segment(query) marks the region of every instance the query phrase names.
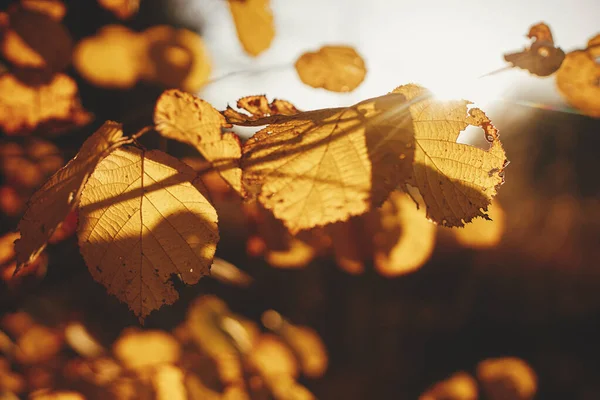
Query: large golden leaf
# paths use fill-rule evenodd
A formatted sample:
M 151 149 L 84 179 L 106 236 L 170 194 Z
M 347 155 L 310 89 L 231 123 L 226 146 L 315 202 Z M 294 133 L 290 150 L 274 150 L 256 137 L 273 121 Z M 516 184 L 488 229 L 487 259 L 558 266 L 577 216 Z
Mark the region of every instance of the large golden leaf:
M 158 100 L 155 108 L 154 121 L 157 131 L 165 137 L 187 143 L 195 147 L 219 172 L 222 177 L 236 192 L 241 193 L 241 170 L 238 165 L 241 157 L 241 147 L 239 138 L 233 133 L 222 133 L 222 129 L 230 126 L 223 115 L 208 103 L 190 94 L 177 90 L 168 90 L 163 93 Z
M 238 37 L 245 51 L 252 56 L 256 56 L 265 50 L 268 49 L 275 34 L 275 30 L 273 20 L 273 16 L 270 7 L 270 0 L 229 0 L 228 3 L 235 25 Z
M 297 72 L 301 80 L 306 84 L 315 88 L 323 88 L 330 91 L 341 92 L 348 92 L 353 90 L 361 84 L 365 77 L 366 73 L 366 69 L 364 61 L 354 48 L 346 46 L 325 46 L 314 52 L 306 52 L 296 61 L 295 66 Z
M 440 101 L 435 99 L 424 89 L 415 85 L 405 85 L 396 90 L 412 100 L 409 109 L 414 124 L 415 146 L 413 172 L 403 186 L 409 185 L 418 188 L 427 208 L 427 217 L 444 226 L 461 226 L 479 216 L 487 218 L 485 211 L 497 192 L 497 188 L 504 182 L 504 169 L 508 162 L 499 139 L 498 131 L 483 112 L 476 108 L 468 108 L 470 101 Z M 490 146 L 487 150 L 464 144 L 457 143 L 458 135 L 469 125 L 481 127 Z
M 160 151 L 146 151 L 135 148 L 115 150 L 99 164 L 85 186 L 81 198 L 80 210 L 79 243 L 81 252 L 94 279 L 106 286 L 108 292 L 128 304 L 131 310 L 142 320 L 153 310 L 176 301 L 178 294 L 171 281 L 174 276 L 188 284 L 195 284 L 203 276 L 208 274 L 218 239 L 216 211 L 192 182 L 197 174 L 190 167 Z
M 413 124 L 410 113 L 406 112 L 406 97 L 398 92 L 367 100 L 347 108 L 318 110 L 289 116 L 277 115 L 241 124 L 246 125 L 272 124 L 258 132 L 244 144 L 242 158 L 243 184 L 250 198 L 255 197 L 293 232 L 348 219 L 351 215 L 359 215 L 382 203 L 390 192 L 409 177 L 413 160 L 414 144 Z
M 22 238 L 14 242 L 19 267 L 33 259 L 44 249 L 49 239 L 71 211 L 77 206 L 83 186 L 99 161 L 118 145 L 123 133 L 120 124 L 108 120 L 89 138 L 85 141 L 77 155 L 65 166 L 54 174 L 29 200 L 29 206 L 18 226 Z

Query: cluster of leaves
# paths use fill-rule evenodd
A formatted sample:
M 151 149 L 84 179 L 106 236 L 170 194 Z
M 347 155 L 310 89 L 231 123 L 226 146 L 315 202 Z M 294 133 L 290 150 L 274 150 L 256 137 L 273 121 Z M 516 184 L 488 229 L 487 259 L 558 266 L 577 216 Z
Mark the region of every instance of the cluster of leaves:
M 263 332 L 256 323 L 231 312 L 223 301 L 213 296 L 204 296 L 195 300 L 189 307 L 186 320 L 170 332 L 126 328 L 113 343 L 108 345 L 91 332 L 84 322 L 73 318 L 48 326 L 37 322 L 28 314 L 22 311 L 4 315 L 0 323 L 0 393 L 3 397 L 28 395 L 32 399 L 171 399 L 263 399 L 267 400 L 314 399 L 314 395 L 295 381 L 301 374 L 309 378 L 321 377 L 327 368 L 328 357 L 321 339 L 311 328 L 291 324 L 272 309 L 263 313 L 263 323 L 270 332 Z
M 548 76 L 556 73 L 556 85 L 565 100 L 589 116 L 600 118 L 600 65 L 597 60 L 600 55 L 600 34 L 593 37 L 588 41 L 586 48 L 575 50 L 565 54 L 563 50 L 555 46 L 552 34 L 549 27 L 543 23 L 538 23 L 530 28 L 528 37 L 534 39 L 530 47 L 520 52 L 505 54 L 505 60 L 517 67 L 525 69 L 538 76 Z
M 477 379 L 480 383 L 484 400 L 532 400 L 537 392 L 537 376 L 531 367 L 523 360 L 511 357 L 506 358 L 488 359 L 480 362 L 476 368 Z M 434 385 L 419 397 L 419 400 L 476 400 L 480 398 L 477 382 L 471 375 L 463 371 L 454 374 L 449 378 Z

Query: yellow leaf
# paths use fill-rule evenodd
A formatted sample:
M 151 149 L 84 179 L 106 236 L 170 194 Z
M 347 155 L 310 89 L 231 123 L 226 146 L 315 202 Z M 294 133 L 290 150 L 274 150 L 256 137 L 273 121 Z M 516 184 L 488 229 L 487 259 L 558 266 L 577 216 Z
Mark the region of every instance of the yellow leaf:
M 156 400 L 187 400 L 188 398 L 184 382 L 185 375 L 183 370 L 173 365 L 162 365 L 156 369 L 152 381 L 156 395 Z
M 248 112 L 249 114 L 245 114 L 235 110 L 229 106 L 223 113 L 229 123 L 234 124 L 242 124 L 246 125 L 259 120 L 263 121 L 266 117 L 278 115 L 283 115 L 287 116 L 296 114 L 300 112 L 293 104 L 285 100 L 275 99 L 269 103 L 265 95 L 255 95 L 253 96 L 247 96 L 242 98 L 237 101 L 237 107 Z
M 497 192 L 497 188 L 504 182 L 504 169 L 507 164 L 505 153 L 500 142 L 498 132 L 481 109 L 474 108 L 468 109 L 469 102 L 464 100 L 456 101 L 437 101 L 424 89 L 415 85 L 406 85 L 395 89 L 412 101 L 409 110 L 414 124 L 415 146 L 413 173 L 405 183 L 418 189 L 427 207 L 427 217 L 444 226 L 462 226 L 476 217 L 488 217 L 484 212 Z M 487 150 L 456 142 L 461 131 L 470 125 L 481 127 L 490 146 Z
M 147 151 L 131 148 L 115 150 L 98 165 L 85 186 L 81 196 L 79 229 L 78 233 L 81 252 L 94 279 L 106 286 L 108 292 L 129 305 L 130 309 L 142 320 L 152 311 L 176 301 L 178 294 L 170 280 L 175 277 L 187 284 L 195 284 L 203 276 L 208 274 L 218 239 L 216 212 L 212 206 L 192 183 L 197 174 L 190 167 L 159 151 Z
M 118 18 L 123 20 L 128 19 L 138 12 L 141 0 L 98 0 L 99 5 L 112 13 Z
M 491 220 L 477 219 L 459 229 L 443 228 L 441 229 L 448 229 L 455 237 L 459 244 L 465 247 L 476 248 L 488 248 L 496 246 L 500 241 L 505 229 L 505 214 L 499 203 L 493 201 L 488 210 Z
M 48 82 L 25 82 L 18 79 L 12 74 L 7 73 L 0 76 L 0 128 L 10 135 L 22 135 L 41 130 L 45 133 L 57 133 L 85 125 L 90 122 L 92 116 L 83 109 L 79 101 L 77 85 L 73 79 L 63 74 L 57 74 Z
M 77 155 L 65 166 L 54 174 L 29 200 L 29 206 L 18 226 L 22 238 L 14 242 L 19 267 L 33 259 L 44 249 L 51 236 L 72 210 L 77 206 L 82 188 L 88 178 L 102 158 L 119 145 L 123 133 L 120 124 L 108 120 L 89 138 L 85 141 Z
M 406 194 L 398 192 L 393 192 L 378 212 L 377 227 L 373 236 L 374 246 L 374 263 L 378 272 L 385 276 L 395 276 L 411 272 L 417 269 L 427 261 L 432 253 L 435 245 L 436 226 L 427 220 L 423 209 L 417 209 L 413 200 Z
M 278 378 L 284 376 L 297 378 L 298 374 L 298 366 L 294 355 L 284 342 L 276 336 L 272 334 L 263 334 L 259 339 L 249 355 L 249 362 L 264 375 L 268 377 Z
M 296 61 L 295 66 L 297 72 L 301 80 L 306 84 L 315 88 L 323 88 L 330 91 L 339 92 L 348 92 L 353 90 L 360 85 L 364 79 L 366 74 L 366 69 L 365 64 L 361 56 L 356 52 L 354 48 L 346 46 L 324 46 L 316 52 L 309 52 L 305 53 Z
M 506 358 L 490 359 L 480 362 L 477 366 L 477 376 L 483 388 L 487 398 L 491 400 L 513 399 L 518 400 L 530 400 L 535 396 L 537 389 L 537 376 L 530 366 L 524 361 L 520 359 L 511 357 Z
M 223 115 L 208 103 L 190 94 L 176 90 L 168 90 L 161 95 L 156 104 L 154 116 L 154 121 L 157 131 L 165 137 L 187 143 L 193 146 L 217 169 L 221 176 L 236 192 L 241 193 L 241 177 L 242 173 L 239 167 L 239 160 L 241 156 L 241 145 L 238 137 L 232 133 L 222 133 L 222 129 L 230 126 Z
M 270 7 L 270 0 L 229 0 L 228 3 L 235 25 L 238 37 L 245 51 L 252 56 L 256 56 L 269 48 L 275 34 L 275 30 L 273 20 L 273 16 Z
M 503 58 L 514 66 L 527 70 L 533 74 L 540 76 L 546 76 L 550 75 L 559 69 L 565 57 L 565 53 L 562 49 L 555 47 L 552 35 L 549 27 L 542 22 L 532 26 L 527 36 L 534 40 L 531 46 L 520 52 L 505 54 Z
M 126 329 L 113 345 L 113 352 L 118 360 L 127 368 L 133 370 L 141 370 L 148 367 L 158 366 L 162 364 L 174 364 L 180 359 L 181 351 L 179 344 L 174 337 L 165 332 L 157 330 L 150 330 Z
M 591 117 L 600 118 L 600 64 L 596 61 L 600 55 L 600 34 L 589 40 L 587 49 L 573 51 L 567 54 L 566 58 L 557 73 L 556 78 L 556 83 L 559 91 L 568 102 L 582 111 Z
M 458 372 L 445 380 L 437 383 L 420 396 L 418 400 L 478 400 L 478 390 L 476 380 L 465 372 Z
M 405 112 L 405 96 L 398 93 L 391 94 L 368 100 L 347 108 L 318 110 L 287 116 L 278 115 L 247 123 L 251 125 L 276 121 L 258 132 L 244 144 L 241 164 L 243 172 L 242 183 L 250 198 L 255 198 L 285 224 L 292 233 L 318 226 L 345 220 L 354 215 L 359 215 L 382 203 L 390 192 L 410 175 L 414 149 L 413 124 L 409 113 Z

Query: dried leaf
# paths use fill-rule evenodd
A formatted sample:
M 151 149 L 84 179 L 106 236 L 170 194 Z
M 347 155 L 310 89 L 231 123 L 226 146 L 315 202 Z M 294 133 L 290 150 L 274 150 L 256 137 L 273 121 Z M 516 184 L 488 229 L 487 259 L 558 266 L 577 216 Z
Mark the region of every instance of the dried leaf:
M 295 66 L 297 72 L 301 80 L 306 84 L 315 88 L 323 88 L 330 91 L 339 92 L 348 92 L 353 90 L 361 84 L 365 77 L 366 73 L 366 69 L 365 64 L 361 56 L 356 52 L 354 48 L 346 46 L 324 46 L 316 52 L 309 52 L 305 53 L 296 61 Z
M 141 0 L 98 0 L 99 5 L 112 13 L 118 18 L 123 20 L 128 19 L 138 12 Z
M 466 107 L 471 103 L 465 100 L 455 101 L 440 101 L 433 99 L 427 91 L 415 85 L 407 85 L 396 89 L 412 101 L 409 109 L 414 124 L 415 144 L 414 162 L 412 176 L 405 183 L 418 189 L 427 207 L 427 217 L 444 226 L 461 226 L 479 216 L 486 218 L 485 211 L 496 193 L 498 188 L 504 181 L 504 169 L 508 162 L 499 139 L 498 131 L 480 109 Z M 470 145 L 456 143 L 459 133 L 469 125 L 481 127 L 490 146 L 487 151 Z
M 0 76 L 0 128 L 9 135 L 18 135 L 27 134 L 37 130 L 52 133 L 57 133 L 85 125 L 91 121 L 91 115 L 83 109 L 79 101 L 77 84 L 69 76 L 62 74 L 55 75 L 50 82 L 37 85 L 31 85 L 21 81 L 11 74 L 6 73 Z
M 181 351 L 179 344 L 172 336 L 165 332 L 157 330 L 148 330 L 144 331 L 136 329 L 126 329 L 113 345 L 113 352 L 118 360 L 127 368 L 133 370 L 142 370 L 148 367 L 164 364 L 174 364 L 180 359 Z
M 539 23 L 531 27 L 527 37 L 534 40 L 530 47 L 520 52 L 505 54 L 504 59 L 519 68 L 525 69 L 534 74 L 540 76 L 546 76 L 550 75 L 559 69 L 565 57 L 565 52 L 561 49 L 555 46 L 550 29 L 545 23 Z
M 418 400 L 478 400 L 478 390 L 476 380 L 465 372 L 458 372 L 445 380 L 437 383 L 420 396 Z
M 260 203 L 282 221 L 293 234 L 301 230 L 345 220 L 354 215 L 359 215 L 382 203 L 390 192 L 410 175 L 414 149 L 413 124 L 408 113 L 402 111 L 405 107 L 405 96 L 396 92 L 346 108 L 318 110 L 289 116 L 267 117 L 247 124 L 272 123 L 248 140 L 243 147 L 242 166 L 243 173 L 242 182 L 250 198 L 257 198 Z
M 535 396 L 537 389 L 537 378 L 535 373 L 527 363 L 520 359 L 509 357 L 507 358 L 489 359 L 479 363 L 477 367 L 477 376 L 488 399 L 493 400 L 511 399 L 518 400 L 530 400 Z
M 252 56 L 256 56 L 268 49 L 275 35 L 275 30 L 273 20 L 273 16 L 270 7 L 270 0 L 229 0 L 228 3 L 235 25 L 238 37 L 245 51 Z
M 110 151 L 119 145 L 119 141 L 122 137 L 121 125 L 107 120 L 90 138 L 85 141 L 77 155 L 65 166 L 53 175 L 30 199 L 28 208 L 18 226 L 22 238 L 15 242 L 18 268 L 31 260 L 44 249 L 49 239 L 71 211 L 77 206 L 81 191 L 88 178 L 102 158 Z
M 62 71 L 70 63 L 73 44 L 68 30 L 56 20 L 42 12 L 35 11 L 22 7 L 15 7 L 8 12 L 5 24 L 0 24 L 0 51 L 5 58 L 14 65 L 20 68 L 30 68 L 43 70 L 50 74 Z
M 208 103 L 190 94 L 176 90 L 168 90 L 161 95 L 156 104 L 154 116 L 154 122 L 159 133 L 165 137 L 187 143 L 195 147 L 219 172 L 222 177 L 236 192 L 241 193 L 241 177 L 242 173 L 239 167 L 239 160 L 241 156 L 241 145 L 238 137 L 232 133 L 222 133 L 222 129 L 230 126 L 222 115 Z
M 596 118 L 600 118 L 600 63 L 597 61 L 600 56 L 600 34 L 589 40 L 587 49 L 573 51 L 567 54 L 566 58 L 557 73 L 556 78 L 556 83 L 559 91 L 568 102 L 590 116 Z
M 380 274 L 391 277 L 411 272 L 423 265 L 429 258 L 435 246 L 436 226 L 427 220 L 423 209 L 417 209 L 413 200 L 406 194 L 394 191 L 378 212 L 375 232 L 373 236 L 374 248 L 374 264 Z
M 242 98 L 237 101 L 237 107 L 248 112 L 250 114 L 245 114 L 235 110 L 229 106 L 223 113 L 227 121 L 231 124 L 247 124 L 251 122 L 257 121 L 270 116 L 279 115 L 294 115 L 300 112 L 293 104 L 285 100 L 275 99 L 269 103 L 265 95 L 255 95 L 253 96 L 247 96 Z
M 79 242 L 81 252 L 94 279 L 106 286 L 109 293 L 128 304 L 131 310 L 142 320 L 152 311 L 166 304 L 173 304 L 179 296 L 171 281 L 173 275 L 187 284 L 195 284 L 203 276 L 208 274 L 218 239 L 216 212 L 212 206 L 192 183 L 196 175 L 190 167 L 159 151 L 145 151 L 133 148 L 115 150 L 97 166 L 82 192 L 80 210 Z

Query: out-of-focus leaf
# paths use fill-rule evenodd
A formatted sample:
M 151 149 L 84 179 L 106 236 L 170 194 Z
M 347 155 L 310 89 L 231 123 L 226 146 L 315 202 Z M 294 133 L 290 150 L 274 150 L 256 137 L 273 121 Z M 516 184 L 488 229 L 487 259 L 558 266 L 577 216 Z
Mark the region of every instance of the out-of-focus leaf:
M 137 13 L 140 5 L 140 0 L 98 0 L 99 5 L 112 13 L 118 18 L 123 20 L 128 19 Z
M 153 375 L 152 380 L 156 396 L 156 400 L 187 400 L 188 398 L 186 388 L 184 384 L 184 372 L 178 367 L 171 365 L 162 365 L 158 367 Z
M 71 211 L 77 206 L 83 186 L 102 158 L 119 143 L 123 133 L 120 124 L 109 121 L 103 125 L 89 138 L 85 141 L 75 158 L 51 177 L 30 199 L 28 208 L 20 222 L 18 227 L 21 237 L 15 244 L 19 267 L 31 260 L 44 249 L 49 239 Z
M 177 362 L 181 355 L 181 350 L 179 344 L 172 336 L 165 332 L 157 330 L 148 330 L 144 331 L 136 329 L 126 329 L 119 338 L 113 345 L 113 352 L 116 358 L 127 368 L 134 370 L 140 370 L 152 366 L 157 366 L 163 364 L 173 364 Z
M 20 3 L 22 7 L 30 11 L 36 12 L 44 14 L 48 16 L 56 21 L 61 21 L 64 17 L 66 13 L 67 9 L 65 4 L 60 0 L 21 0 Z
M 531 367 L 524 361 L 517 358 L 508 357 L 506 358 L 490 359 L 480 362 L 477 367 L 477 378 L 480 381 L 487 398 L 491 400 L 503 400 L 507 399 L 516 400 L 530 400 L 535 396 L 537 389 L 537 376 Z
M 81 252 L 94 279 L 106 286 L 108 292 L 127 304 L 142 321 L 149 313 L 165 304 L 172 304 L 179 298 L 171 280 L 173 276 L 188 284 L 195 284 L 203 276 L 208 274 L 218 239 L 217 212 L 193 183 L 196 174 L 191 168 L 165 153 L 128 148 L 116 150 L 99 163 L 85 186 L 81 196 L 78 237 Z
M 81 394 L 77 392 L 71 391 L 57 391 L 44 390 L 37 392 L 33 393 L 30 397 L 31 400 L 85 400 L 85 397 Z
M 89 332 L 84 325 L 78 322 L 71 322 L 65 327 L 64 334 L 66 343 L 79 354 L 84 357 L 91 358 L 96 358 L 104 353 L 104 349 L 98 342 Z
M 299 57 L 295 64 L 296 70 L 301 80 L 306 84 L 315 88 L 323 88 L 330 91 L 339 92 L 348 92 L 353 90 L 361 84 L 365 77 L 366 73 L 366 69 L 364 61 L 354 48 L 346 46 L 325 46 L 315 52 L 308 52 Z
M 252 56 L 256 56 L 268 49 L 275 35 L 275 30 L 273 20 L 273 16 L 270 7 L 270 0 L 228 0 L 229 7 L 234 21 L 238 37 L 245 51 Z
M 555 47 L 552 35 L 549 27 L 544 23 L 539 23 L 531 27 L 527 37 L 534 40 L 530 47 L 520 52 L 505 54 L 504 59 L 508 62 L 519 68 L 525 69 L 534 74 L 540 76 L 546 76 L 550 75 L 559 69 L 565 57 L 565 53 L 562 49 Z
M 80 104 L 77 85 L 73 79 L 63 74 L 56 74 L 49 82 L 36 84 L 22 81 L 10 73 L 0 74 L 0 127 L 7 135 L 19 135 L 28 134 L 34 131 L 38 131 L 46 133 L 58 133 L 86 125 L 92 118 L 91 114 L 85 111 Z
M 493 201 L 487 212 L 491 220 L 477 219 L 466 225 L 462 228 L 457 229 L 449 228 L 441 228 L 446 232 L 452 234 L 460 245 L 465 247 L 481 249 L 493 247 L 499 243 L 505 230 L 505 214 L 501 206 L 498 202 Z
M 465 372 L 458 372 L 445 380 L 437 383 L 420 396 L 418 400 L 478 400 L 478 390 L 476 380 Z
M 63 345 L 63 340 L 59 332 L 40 325 L 34 325 L 18 338 L 16 345 L 17 345 L 16 358 L 21 364 L 36 364 L 47 361 L 54 357 L 61 349 Z
M 587 49 L 582 50 L 578 50 L 568 53 L 561 67 L 558 71 L 556 77 L 556 83 L 559 91 L 568 102 L 591 117 L 600 118 L 600 64 L 598 60 L 600 57 L 600 34 L 589 40 Z

